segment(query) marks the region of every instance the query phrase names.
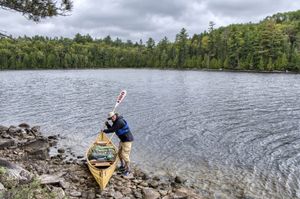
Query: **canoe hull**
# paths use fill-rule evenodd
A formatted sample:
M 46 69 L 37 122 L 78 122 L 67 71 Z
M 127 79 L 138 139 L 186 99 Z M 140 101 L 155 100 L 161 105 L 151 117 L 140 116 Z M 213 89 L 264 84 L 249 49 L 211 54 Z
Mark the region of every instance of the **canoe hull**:
M 89 169 L 96 181 L 99 185 L 101 190 L 104 190 L 113 174 L 117 166 L 117 164 L 119 160 L 118 155 L 116 155 L 115 161 L 110 163 L 110 166 L 106 167 L 97 167 L 93 164 L 91 162 L 88 157 L 91 152 L 92 147 L 94 146 L 96 142 L 107 142 L 107 145 L 105 146 L 113 146 L 116 152 L 117 152 L 117 148 L 116 147 L 112 142 L 106 135 L 105 133 L 101 132 L 98 136 L 96 140 L 89 148 L 86 154 L 86 156 L 88 167 Z

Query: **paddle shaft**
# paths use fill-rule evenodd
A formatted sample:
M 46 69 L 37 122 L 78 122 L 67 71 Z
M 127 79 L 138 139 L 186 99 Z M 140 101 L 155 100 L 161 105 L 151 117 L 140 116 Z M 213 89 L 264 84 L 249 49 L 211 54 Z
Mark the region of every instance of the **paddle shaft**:
M 113 112 L 115 112 L 116 109 L 123 100 L 125 97 L 127 93 L 127 91 L 126 90 L 122 90 L 118 97 L 117 98 L 116 104 L 115 105 L 112 111 Z M 110 139 L 112 139 L 115 133 L 113 133 Z M 104 126 L 105 128 L 105 123 Z

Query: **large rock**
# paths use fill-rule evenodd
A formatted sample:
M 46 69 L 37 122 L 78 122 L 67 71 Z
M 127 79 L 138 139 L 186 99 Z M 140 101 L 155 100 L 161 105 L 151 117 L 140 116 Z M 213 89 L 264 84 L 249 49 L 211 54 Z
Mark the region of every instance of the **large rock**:
M 20 128 L 29 129 L 30 127 L 31 126 L 26 123 L 22 123 L 18 125 Z
M 149 188 L 145 188 L 141 191 L 143 191 L 144 199 L 158 199 L 160 196 L 159 192 L 156 191 L 156 190 Z
M 49 159 L 49 148 L 39 148 L 41 149 L 36 149 L 26 150 L 27 154 L 26 152 L 26 157 L 27 159 L 31 159 L 44 160 Z
M 10 126 L 8 130 L 8 133 L 11 135 L 13 135 L 18 132 L 19 129 L 18 128 L 14 126 Z
M 0 133 L 7 132 L 8 131 L 8 127 L 1 125 L 0 126 Z
M 45 138 L 37 138 L 39 139 L 35 139 L 31 141 L 24 143 L 23 142 L 21 147 L 26 150 L 30 150 L 43 148 L 47 148 L 49 147 L 49 143 L 47 139 Z
M 1 150 L 8 147 L 13 146 L 15 145 L 15 141 L 12 139 L 0 139 L 0 150 Z
M 17 165 L 6 160 L 0 158 L 0 167 L 4 167 L 6 170 L 6 174 L 10 177 L 8 178 L 14 179 L 20 183 L 21 184 L 25 184 L 31 182 L 33 177 L 31 173 L 18 165 Z
M 64 180 L 62 176 L 63 176 L 67 173 L 62 173 L 64 172 L 53 175 L 44 174 L 38 177 L 39 181 L 40 179 L 41 184 L 45 184 L 58 185 L 62 187 L 65 187 L 63 186 L 64 184 Z
M 179 176 L 176 176 L 174 180 L 175 182 L 181 184 L 186 182 L 186 179 L 183 178 Z

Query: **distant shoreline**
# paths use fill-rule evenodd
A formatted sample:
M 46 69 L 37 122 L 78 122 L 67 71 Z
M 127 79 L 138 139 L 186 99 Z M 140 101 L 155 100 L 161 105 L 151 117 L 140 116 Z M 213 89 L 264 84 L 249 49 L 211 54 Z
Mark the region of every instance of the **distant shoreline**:
M 242 73 L 254 73 L 273 74 L 300 74 L 300 72 L 290 71 L 268 71 L 248 70 L 239 70 L 225 69 L 219 68 L 221 69 L 208 69 L 188 68 L 184 69 L 172 68 L 152 68 L 146 67 L 142 68 L 138 68 L 118 67 L 120 68 L 112 67 L 108 67 L 106 68 L 72 68 L 64 69 L 60 68 L 54 69 L 8 69 L 1 70 L 0 68 L 0 72 L 5 71 L 66 71 L 79 70 L 77 71 L 86 70 L 117 70 L 122 69 L 141 70 L 149 70 L 176 71 L 194 71 L 217 72 L 223 72 Z

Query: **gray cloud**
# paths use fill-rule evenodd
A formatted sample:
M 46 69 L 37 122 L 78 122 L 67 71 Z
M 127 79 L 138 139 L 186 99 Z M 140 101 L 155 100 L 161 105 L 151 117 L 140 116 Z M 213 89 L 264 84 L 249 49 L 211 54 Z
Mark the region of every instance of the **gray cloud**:
M 101 0 L 97 1 L 89 0 L 76 0 L 74 3 L 74 9 L 70 16 L 47 19 L 37 24 L 24 18 L 21 13 L 12 12 L 0 9 L 0 31 L 17 36 L 21 36 L 25 34 L 29 36 L 35 35 L 73 37 L 76 33 L 85 34 L 89 34 L 93 37 L 102 38 L 109 35 L 113 38 L 118 37 L 125 41 L 128 39 L 135 41 L 142 39 L 145 41 L 151 37 L 158 41 L 166 36 L 172 41 L 183 26 L 186 28 L 190 36 L 207 30 L 209 21 L 214 21 L 217 26 L 224 26 L 232 23 L 253 22 L 257 22 L 267 16 L 279 12 L 300 9 L 300 2 L 292 0 L 254 0 L 250 1 L 236 0 L 168 0 L 160 0 L 159 2 L 148 0 Z

